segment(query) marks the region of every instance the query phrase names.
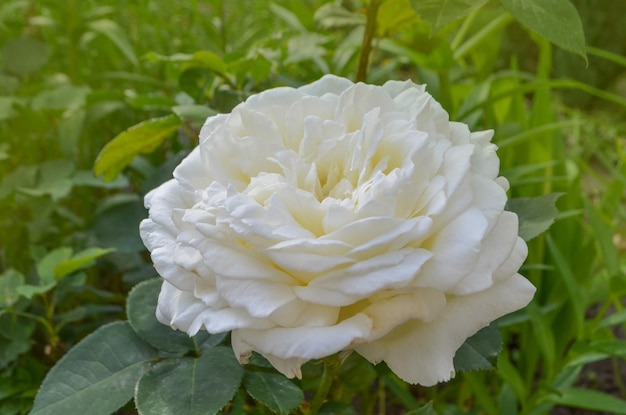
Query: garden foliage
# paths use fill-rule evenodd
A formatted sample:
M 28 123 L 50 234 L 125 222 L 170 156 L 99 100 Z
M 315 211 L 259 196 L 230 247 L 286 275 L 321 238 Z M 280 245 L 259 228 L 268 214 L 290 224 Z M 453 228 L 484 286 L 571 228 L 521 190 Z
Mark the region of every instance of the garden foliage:
M 626 6 L 609 1 L 529 0 L 436 1 L 398 0 L 152 1 L 116 2 L 109 0 L 6 0 L 0 8 L 0 415 L 91 413 L 258 413 L 385 413 L 379 408 L 401 408 L 409 414 L 545 414 L 560 406 L 626 414 L 626 308 L 626 240 L 626 137 L 625 110 L 626 40 L 617 33 L 609 37 L 611 18 L 626 14 Z M 285 379 L 257 354 L 242 368 L 227 347 L 229 336 L 200 333 L 191 339 L 158 323 L 154 317 L 159 281 L 137 232 L 139 223 L 147 215 L 142 199 L 147 192 L 169 178 L 174 167 L 197 143 L 198 131 L 207 116 L 228 111 L 251 94 L 280 85 L 300 86 L 327 73 L 380 84 L 390 79 L 408 79 L 424 84 L 455 121 L 467 123 L 473 131 L 494 128 L 502 174 L 511 182 L 509 209 L 520 214 L 520 234 L 529 244 L 529 256 L 521 271 L 538 289 L 529 307 L 502 318 L 467 341 L 455 356 L 456 379 L 437 387 L 407 386 L 384 365 L 373 366 L 355 354 L 304 366 L 304 381 Z

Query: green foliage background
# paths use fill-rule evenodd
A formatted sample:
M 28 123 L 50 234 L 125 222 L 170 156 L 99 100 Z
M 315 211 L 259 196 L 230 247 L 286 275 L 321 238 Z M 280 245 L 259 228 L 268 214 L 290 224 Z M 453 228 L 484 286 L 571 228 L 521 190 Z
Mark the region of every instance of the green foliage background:
M 381 413 L 390 412 L 457 414 L 543 414 L 569 407 L 626 414 L 626 309 L 626 238 L 626 38 L 620 34 L 619 19 L 626 15 L 626 3 L 606 0 L 526 0 L 528 4 L 579 9 L 588 47 L 548 20 L 543 23 L 519 15 L 520 1 L 445 2 L 394 0 L 376 1 L 278 0 L 274 1 L 164 0 L 6 0 L 0 6 L 0 415 L 28 414 L 43 377 L 67 351 L 95 329 L 129 316 L 130 323 L 113 323 L 102 328 L 127 331 L 134 345 L 138 324 L 126 306 L 128 292 L 138 283 L 156 277 L 137 232 L 138 222 L 147 215 L 142 202 L 145 193 L 168 178 L 174 166 L 196 145 L 199 128 L 207 115 L 227 111 L 251 94 L 277 85 L 302 85 L 328 72 L 352 78 L 366 74 L 369 83 L 408 78 L 428 85 L 427 90 L 447 109 L 452 120 L 465 122 L 474 130 L 495 128 L 503 175 L 511 181 L 511 198 L 530 198 L 559 192 L 557 222 L 543 236 L 530 235 L 529 258 L 521 271 L 539 288 L 532 305 L 499 321 L 505 343 L 495 371 L 462 372 L 453 381 L 435 388 L 409 387 L 382 366 L 374 368 L 352 358 L 334 376 L 338 383 L 321 413 Z M 282 399 L 266 393 L 265 382 L 288 391 L 293 382 L 258 375 L 266 370 L 261 360 L 237 380 L 243 384 L 224 413 L 286 412 Z M 368 66 L 364 68 L 361 54 L 368 13 L 378 6 Z M 319 389 L 320 367 L 307 368 L 315 381 L 296 385 L 306 391 Z M 135 397 L 140 410 L 150 414 L 150 387 Z M 209 340 L 197 338 L 184 349 L 201 354 Z M 152 352 L 139 345 L 138 358 L 153 359 Z M 212 365 L 209 356 L 188 365 Z M 173 367 L 162 364 L 156 373 L 167 373 Z M 133 413 L 135 406 L 130 402 L 121 413 Z M 307 413 L 304 405 L 294 410 Z

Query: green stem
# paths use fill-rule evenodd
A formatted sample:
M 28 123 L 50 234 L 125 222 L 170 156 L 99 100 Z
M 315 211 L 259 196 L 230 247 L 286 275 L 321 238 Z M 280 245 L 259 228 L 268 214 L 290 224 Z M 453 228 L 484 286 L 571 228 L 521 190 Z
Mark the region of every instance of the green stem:
M 365 31 L 363 38 L 360 54 L 357 74 L 356 79 L 357 82 L 365 82 L 367 79 L 367 74 L 369 63 L 369 59 L 373 40 L 376 35 L 376 23 L 378 10 L 381 0 L 371 0 L 367 12 L 367 17 Z
M 310 403 L 308 415 L 317 415 L 321 407 L 326 400 L 336 374 L 336 373 L 340 366 L 338 362 L 335 359 L 327 358 L 323 360 L 323 372 L 317 389 Z
M 43 317 L 33 314 L 16 310 L 11 310 L 8 312 L 15 315 L 33 320 L 41 324 L 45 329 L 48 335 L 50 343 L 53 343 L 56 338 L 56 334 L 53 326 L 49 322 L 48 320 Z

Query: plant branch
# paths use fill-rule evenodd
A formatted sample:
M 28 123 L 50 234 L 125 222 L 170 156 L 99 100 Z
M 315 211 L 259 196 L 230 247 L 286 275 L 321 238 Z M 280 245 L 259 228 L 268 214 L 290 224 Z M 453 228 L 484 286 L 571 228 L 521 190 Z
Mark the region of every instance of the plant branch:
M 357 82 L 365 82 L 367 78 L 367 74 L 369 63 L 369 59 L 373 40 L 376 35 L 376 27 L 377 15 L 381 0 L 371 0 L 367 12 L 367 17 L 365 31 L 363 38 L 360 54 L 357 74 L 356 79 Z

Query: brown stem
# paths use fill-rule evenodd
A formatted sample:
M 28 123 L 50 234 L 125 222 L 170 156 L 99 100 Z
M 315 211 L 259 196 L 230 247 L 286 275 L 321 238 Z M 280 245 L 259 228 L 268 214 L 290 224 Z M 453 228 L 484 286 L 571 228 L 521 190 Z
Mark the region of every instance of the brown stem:
M 367 12 L 367 17 L 365 31 L 363 38 L 360 54 L 357 74 L 356 79 L 357 82 L 364 82 L 366 81 L 372 42 L 376 34 L 376 24 L 378 9 L 382 0 L 371 0 Z

